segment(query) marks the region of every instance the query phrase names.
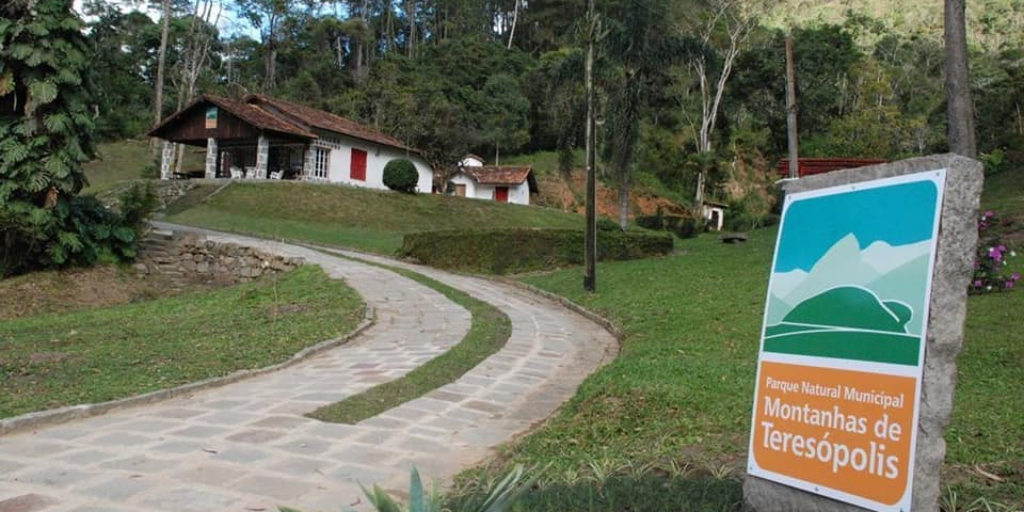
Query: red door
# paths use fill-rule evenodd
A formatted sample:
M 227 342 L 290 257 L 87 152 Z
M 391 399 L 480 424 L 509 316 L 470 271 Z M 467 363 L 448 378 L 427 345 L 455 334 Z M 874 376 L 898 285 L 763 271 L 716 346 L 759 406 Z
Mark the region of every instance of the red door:
M 496 187 L 495 192 L 495 202 L 501 202 L 508 203 L 509 188 L 507 187 Z
M 365 151 L 353 148 L 352 150 L 351 165 L 350 178 L 353 180 L 366 181 L 366 176 L 367 154 Z

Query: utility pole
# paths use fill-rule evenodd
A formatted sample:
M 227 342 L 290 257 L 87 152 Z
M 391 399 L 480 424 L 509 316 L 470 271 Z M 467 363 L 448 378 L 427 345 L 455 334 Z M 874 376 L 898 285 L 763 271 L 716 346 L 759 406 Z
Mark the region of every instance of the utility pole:
M 977 158 L 977 148 L 974 121 L 974 107 L 970 87 L 970 77 L 966 36 L 965 0 L 946 0 L 944 26 L 948 131 L 949 148 L 951 152 L 970 158 Z
M 596 139 L 595 106 L 593 74 L 595 47 L 595 40 L 597 36 L 597 22 L 595 4 L 595 0 L 588 0 L 587 51 L 585 73 L 585 83 L 587 102 L 586 137 L 586 205 L 585 264 L 584 289 L 589 292 L 596 291 L 596 252 L 597 248 L 596 229 Z
M 798 136 L 795 69 L 794 52 L 794 43 L 792 37 L 787 37 L 785 42 L 786 50 L 786 61 L 787 67 L 786 78 L 787 100 L 787 123 L 788 145 L 789 167 L 789 178 L 794 179 L 799 177 L 799 159 Z

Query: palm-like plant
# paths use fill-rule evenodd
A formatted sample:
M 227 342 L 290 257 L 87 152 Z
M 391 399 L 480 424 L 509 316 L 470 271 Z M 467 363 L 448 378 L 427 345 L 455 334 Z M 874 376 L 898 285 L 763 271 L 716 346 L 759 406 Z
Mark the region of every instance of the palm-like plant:
M 469 495 L 463 498 L 454 510 L 446 509 L 437 486 L 433 485 L 428 491 L 424 486 L 418 470 L 413 466 L 411 473 L 408 505 L 403 505 L 376 484 L 371 489 L 359 484 L 366 497 L 378 512 L 508 512 L 517 500 L 532 487 L 540 473 L 531 478 L 524 480 L 526 471 L 522 465 L 518 465 L 501 479 L 492 482 L 485 493 Z M 293 508 L 279 507 L 280 512 L 301 512 Z

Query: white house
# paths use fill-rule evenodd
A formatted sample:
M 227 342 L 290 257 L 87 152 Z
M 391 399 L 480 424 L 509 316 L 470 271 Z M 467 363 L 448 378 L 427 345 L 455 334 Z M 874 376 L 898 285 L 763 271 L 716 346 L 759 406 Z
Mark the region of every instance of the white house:
M 725 211 L 728 207 L 726 204 L 718 202 L 705 200 L 702 209 L 703 216 L 709 228 L 714 231 L 721 231 L 724 226 Z
M 488 166 L 484 165 L 483 159 L 474 155 L 466 155 L 460 162 L 460 170 L 449 179 L 448 190 L 450 194 L 466 197 L 526 205 L 530 205 L 530 194 L 538 191 L 537 183 L 532 168 L 528 166 Z
M 263 95 L 248 95 L 242 102 L 211 95 L 203 95 L 178 112 L 166 118 L 148 134 L 165 140 L 161 177 L 166 180 L 172 177 L 171 161 L 173 156 L 172 143 L 205 147 L 207 155 L 203 175 L 207 178 L 291 179 L 337 183 L 376 189 L 387 189 L 383 183 L 383 169 L 388 162 L 397 159 L 409 159 L 415 166 L 419 174 L 418 191 L 430 193 L 433 180 L 433 170 L 417 151 L 394 138 L 334 114 Z

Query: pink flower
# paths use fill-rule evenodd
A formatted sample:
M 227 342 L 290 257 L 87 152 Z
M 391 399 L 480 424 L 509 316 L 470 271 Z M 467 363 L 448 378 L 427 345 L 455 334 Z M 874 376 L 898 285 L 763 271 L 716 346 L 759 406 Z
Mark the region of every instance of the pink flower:
M 1007 281 L 1005 284 L 1006 289 L 1012 289 L 1014 286 L 1014 281 L 1010 280 L 1012 281 Z
M 1020 274 L 1016 272 L 1014 272 L 1011 276 L 1011 280 L 1015 282 L 1020 280 Z
M 1001 261 L 1003 256 L 1002 251 L 999 247 L 995 248 L 989 249 L 989 254 L 988 254 L 990 258 L 997 262 Z
M 982 281 L 980 280 L 975 280 L 973 284 L 975 288 L 981 288 L 982 286 Z
M 984 213 L 984 217 L 987 218 L 991 218 L 995 216 L 995 215 L 994 211 L 989 210 Z

